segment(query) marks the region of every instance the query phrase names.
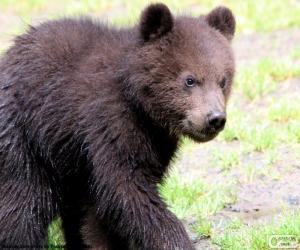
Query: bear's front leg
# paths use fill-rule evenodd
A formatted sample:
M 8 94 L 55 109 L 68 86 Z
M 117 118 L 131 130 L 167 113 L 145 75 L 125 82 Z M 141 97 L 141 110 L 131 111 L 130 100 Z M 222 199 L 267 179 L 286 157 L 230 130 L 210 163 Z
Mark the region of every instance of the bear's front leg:
M 118 239 L 126 244 L 130 249 L 153 250 L 158 250 L 162 249 L 171 250 L 189 250 L 194 249 L 184 228 L 180 221 L 167 209 L 165 204 L 160 198 L 155 185 L 148 182 L 146 176 L 141 170 L 132 172 L 125 167 L 118 165 L 110 168 L 103 166 L 93 167 L 94 173 L 95 192 L 96 202 L 95 219 L 94 223 L 89 223 L 84 231 L 89 231 L 94 239 L 88 240 L 89 235 L 84 235 L 88 244 L 93 244 L 93 242 L 103 242 L 103 236 L 108 235 L 113 235 L 119 237 L 112 237 L 115 242 L 109 242 L 105 245 L 110 245 L 119 244 Z M 90 245 L 91 249 L 111 249 L 108 247 Z M 105 224 L 106 232 L 102 232 L 95 227 L 99 227 L 101 223 Z M 99 234 L 99 241 L 94 237 L 98 230 Z
M 84 242 L 88 249 L 93 250 L 126 250 L 130 249 L 127 242 L 119 236 L 112 232 L 108 230 L 108 227 L 104 224 L 106 223 L 96 216 L 98 215 L 94 206 L 90 206 L 87 212 L 84 220 L 82 226 L 81 231 L 84 241 Z

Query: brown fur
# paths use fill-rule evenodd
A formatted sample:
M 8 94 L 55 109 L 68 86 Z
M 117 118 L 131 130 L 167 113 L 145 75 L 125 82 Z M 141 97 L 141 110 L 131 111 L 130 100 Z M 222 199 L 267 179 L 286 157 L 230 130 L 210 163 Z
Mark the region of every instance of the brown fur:
M 32 27 L 23 35 L 16 38 L 14 44 L 3 57 L 0 62 L 0 246 L 41 246 L 45 244 L 48 224 L 57 216 L 62 217 L 67 249 L 85 249 L 88 244 L 91 249 L 194 249 L 181 223 L 167 208 L 157 192 L 157 184 L 162 182 L 170 162 L 178 146 L 178 140 L 181 135 L 188 135 L 200 143 L 214 138 L 225 124 L 225 109 L 234 73 L 234 61 L 229 42 L 234 34 L 235 23 L 232 13 L 224 7 L 216 9 L 206 16 L 197 18 L 173 16 L 164 4 L 149 5 L 143 12 L 140 23 L 135 27 L 127 29 L 110 28 L 85 18 L 80 20 L 68 19 L 47 22 L 37 27 Z M 215 113 L 222 114 L 222 121 L 215 123 L 209 117 Z M 192 86 L 186 85 L 192 77 Z

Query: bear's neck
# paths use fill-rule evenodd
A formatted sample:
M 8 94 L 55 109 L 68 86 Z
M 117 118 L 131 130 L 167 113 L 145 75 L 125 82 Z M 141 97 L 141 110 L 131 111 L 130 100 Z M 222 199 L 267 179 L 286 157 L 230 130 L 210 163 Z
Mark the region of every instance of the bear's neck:
M 164 166 L 167 167 L 167 166 L 174 155 L 178 145 L 178 138 L 170 133 L 168 129 L 158 124 L 145 112 L 141 106 L 136 106 L 137 105 L 130 107 L 137 120 L 141 126 L 144 133 L 147 139 L 151 142 L 153 149 L 155 149 L 157 155 Z
M 148 156 L 144 158 L 149 162 L 152 162 L 153 167 L 159 168 L 156 175 L 163 175 L 167 169 L 170 162 L 176 151 L 178 147 L 178 137 L 171 133 L 169 129 L 160 125 L 152 119 L 149 115 L 144 109 L 141 103 L 139 103 L 138 99 L 133 96 L 131 91 L 123 91 L 123 96 L 128 108 L 128 110 L 133 118 L 133 121 L 138 127 L 140 134 L 144 141 L 143 145 L 139 145 L 144 153 Z

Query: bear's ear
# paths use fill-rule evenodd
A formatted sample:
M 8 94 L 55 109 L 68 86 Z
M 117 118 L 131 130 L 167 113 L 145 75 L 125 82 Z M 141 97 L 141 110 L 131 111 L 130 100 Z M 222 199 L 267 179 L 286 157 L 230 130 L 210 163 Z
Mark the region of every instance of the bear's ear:
M 211 11 L 206 17 L 206 20 L 209 25 L 214 28 L 221 32 L 229 41 L 233 38 L 235 31 L 236 21 L 235 23 L 235 18 L 231 10 L 226 7 L 220 6 Z
M 146 42 L 152 40 L 154 40 L 161 37 L 173 29 L 173 17 L 170 11 L 166 5 L 160 3 L 158 4 L 152 4 L 145 9 L 142 13 L 140 20 L 139 30 L 141 38 Z

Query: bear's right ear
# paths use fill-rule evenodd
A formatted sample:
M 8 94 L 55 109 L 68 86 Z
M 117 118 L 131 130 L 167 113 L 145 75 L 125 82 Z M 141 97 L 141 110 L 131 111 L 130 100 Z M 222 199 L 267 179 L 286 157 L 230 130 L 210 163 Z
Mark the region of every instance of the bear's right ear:
M 218 7 L 213 10 L 205 17 L 208 24 L 220 32 L 230 41 L 233 37 L 235 32 L 235 28 L 236 24 L 234 15 L 233 14 L 230 9 L 226 7 L 221 6 L 219 7 Z
M 173 17 L 170 11 L 166 5 L 160 3 L 158 4 L 152 4 L 145 9 L 142 13 L 140 20 L 139 30 L 142 40 L 146 42 L 149 41 L 157 39 L 161 37 L 167 33 L 172 30 L 174 22 L 173 21 Z

